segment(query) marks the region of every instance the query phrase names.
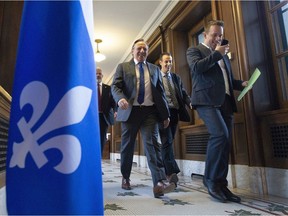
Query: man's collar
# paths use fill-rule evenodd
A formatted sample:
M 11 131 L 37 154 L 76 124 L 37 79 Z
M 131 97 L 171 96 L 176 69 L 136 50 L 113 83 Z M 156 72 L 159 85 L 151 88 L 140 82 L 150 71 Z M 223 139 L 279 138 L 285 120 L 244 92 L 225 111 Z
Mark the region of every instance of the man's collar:
M 203 45 L 210 50 L 212 49 L 207 45 L 204 43 L 200 43 Z
M 161 73 L 163 77 L 167 74 L 168 78 L 172 77 L 171 76 L 170 72 L 171 73 L 170 71 L 166 73 L 161 71 Z
M 133 59 L 135 64 L 136 65 L 140 63 L 135 59 Z M 143 61 L 144 64 L 146 64 L 146 61 Z

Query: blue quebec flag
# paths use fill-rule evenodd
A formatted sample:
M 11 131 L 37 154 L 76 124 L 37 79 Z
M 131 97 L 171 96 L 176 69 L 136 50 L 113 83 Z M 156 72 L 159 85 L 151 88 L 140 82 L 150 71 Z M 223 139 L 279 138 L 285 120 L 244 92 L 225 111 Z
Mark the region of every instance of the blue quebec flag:
M 95 67 L 91 39 L 87 25 L 87 17 L 84 12 L 83 4 L 78 1 L 26 1 L 24 5 L 21 27 L 12 99 L 8 147 L 6 191 L 7 195 L 7 210 L 10 215 L 31 214 L 85 215 L 83 214 L 103 215 L 103 199 L 100 149 Z M 91 9 L 92 16 L 92 1 L 89 6 L 84 9 Z

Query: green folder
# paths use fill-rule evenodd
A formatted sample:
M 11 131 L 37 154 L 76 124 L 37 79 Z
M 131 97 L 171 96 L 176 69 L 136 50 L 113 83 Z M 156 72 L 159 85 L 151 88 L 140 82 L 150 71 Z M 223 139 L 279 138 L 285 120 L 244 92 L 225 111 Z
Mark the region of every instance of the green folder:
M 237 99 L 239 102 L 243 97 L 253 86 L 253 85 L 259 77 L 261 74 L 260 70 L 257 68 L 256 68 L 249 80 L 248 82 L 248 86 L 245 87 L 240 94 Z

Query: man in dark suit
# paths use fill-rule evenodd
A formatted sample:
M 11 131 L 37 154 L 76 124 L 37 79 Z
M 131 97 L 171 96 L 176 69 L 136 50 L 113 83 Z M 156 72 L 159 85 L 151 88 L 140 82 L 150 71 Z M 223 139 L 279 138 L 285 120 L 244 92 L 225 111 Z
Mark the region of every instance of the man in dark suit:
M 116 104 L 114 100 L 111 92 L 111 88 L 110 86 L 103 83 L 102 82 L 103 75 L 102 70 L 101 68 L 97 67 L 96 72 L 97 83 L 98 93 L 98 110 L 99 114 L 100 130 L 101 150 L 101 154 L 103 157 L 103 152 L 104 146 L 106 142 L 106 136 L 108 128 L 109 125 L 113 125 L 114 123 L 114 119 L 116 116 Z
M 204 121 L 210 135 L 207 147 L 205 168 L 205 172 L 203 182 L 208 189 L 209 194 L 216 199 L 222 202 L 230 201 L 237 202 L 241 201 L 240 197 L 236 196 L 227 188 L 228 184 L 227 178 L 229 161 L 230 148 L 232 141 L 233 113 L 237 111 L 233 90 L 242 90 L 248 83 L 247 81 L 235 80 L 232 73 L 230 62 L 227 55 L 229 48 L 229 44 L 225 45 L 221 45 L 223 35 L 224 21 L 213 20 L 207 23 L 204 30 L 204 42 L 195 47 L 188 48 L 187 53 L 187 59 L 190 69 L 192 77 L 192 105 L 197 111 L 201 119 Z
M 132 166 L 135 142 L 138 131 L 140 130 L 149 168 L 152 176 L 154 197 L 157 198 L 175 189 L 175 184 L 163 183 L 166 178 L 161 159 L 160 145 L 157 141 L 158 135 L 158 122 L 161 120 L 166 128 L 169 123 L 169 112 L 162 83 L 160 70 L 157 66 L 146 61 L 148 53 L 148 45 L 142 38 L 133 43 L 131 54 L 132 52 L 133 60 L 119 64 L 115 73 L 112 86 L 112 94 L 119 107 L 116 120 L 121 122 L 122 135 L 121 138 L 121 160 L 122 188 L 126 190 L 131 190 L 130 181 L 130 177 Z
M 171 71 L 173 60 L 171 53 L 163 52 L 160 56 L 159 65 L 160 63 L 163 83 L 170 113 L 170 121 L 169 126 L 165 129 L 161 124 L 159 127 L 159 132 L 161 140 L 161 153 L 167 179 L 170 183 L 173 182 L 177 185 L 178 179 L 177 175 L 180 171 L 174 156 L 173 143 L 179 119 L 181 121 L 188 122 L 190 121 L 190 117 L 185 107 L 186 104 L 191 110 L 192 108 L 191 101 L 183 85 L 181 78 L 176 74 Z

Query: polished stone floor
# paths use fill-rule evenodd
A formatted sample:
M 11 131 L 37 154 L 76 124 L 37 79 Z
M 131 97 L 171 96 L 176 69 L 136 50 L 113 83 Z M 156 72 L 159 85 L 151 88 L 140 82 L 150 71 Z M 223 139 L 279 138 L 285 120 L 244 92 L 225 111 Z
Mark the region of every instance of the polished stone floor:
M 107 160 L 102 162 L 102 168 L 104 173 L 103 177 L 104 199 L 104 214 L 107 215 L 288 215 L 288 200 L 277 197 L 262 197 L 251 194 L 246 194 L 239 191 L 233 191 L 242 198 L 242 203 L 221 203 L 210 197 L 206 189 L 203 185 L 201 176 L 193 176 L 193 178 L 186 176 L 179 176 L 179 183 L 177 188 L 172 192 L 167 194 L 159 199 L 153 198 L 152 185 L 152 181 L 149 169 L 134 166 L 132 170 L 131 178 L 132 191 L 123 190 L 121 187 L 121 180 L 122 178 L 119 167 L 119 163 Z

